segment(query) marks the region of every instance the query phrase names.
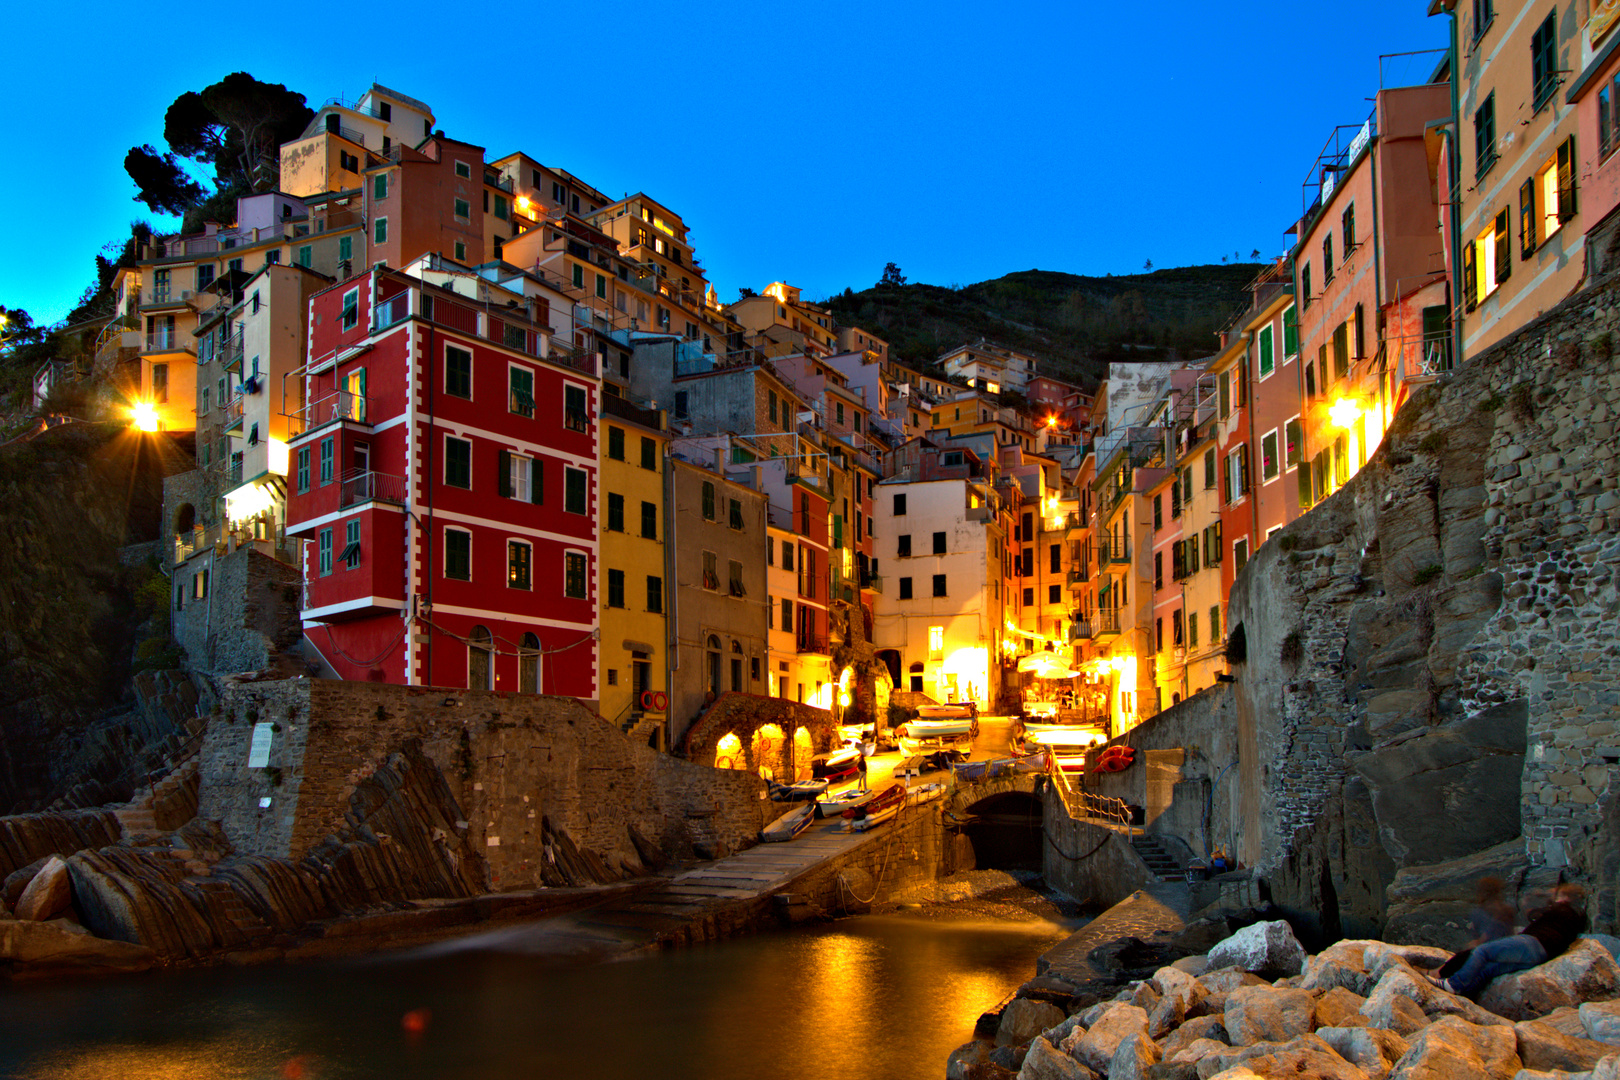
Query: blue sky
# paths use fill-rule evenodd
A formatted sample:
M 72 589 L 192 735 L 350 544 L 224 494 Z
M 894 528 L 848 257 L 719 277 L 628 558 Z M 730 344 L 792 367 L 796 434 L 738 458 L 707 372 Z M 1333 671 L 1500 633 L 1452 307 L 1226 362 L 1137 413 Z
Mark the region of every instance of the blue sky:
M 961 285 L 1031 268 L 1095 274 L 1209 262 L 1240 252 L 1281 253 L 1284 230 L 1300 212 L 1300 183 L 1334 125 L 1365 120 L 1380 82 L 1380 55 L 1445 47 L 1449 21 L 1426 16 L 1427 0 L 1363 0 L 1350 6 L 1283 2 L 1117 4 L 1031 3 L 617 4 L 585 8 L 471 9 L 409 1 L 367 13 L 292 6 L 243 16 L 95 2 L 25 5 L 7 17 L 10 43 L 0 85 L 15 111 L 0 186 L 14 223 L 0 238 L 0 302 L 52 320 L 66 313 L 90 278 L 94 253 L 146 213 L 121 165 L 130 145 L 162 142 L 162 114 L 176 96 L 238 69 L 304 93 L 314 107 L 331 96 L 355 97 L 374 80 L 429 102 L 447 135 L 484 145 L 491 158 L 519 149 L 573 172 L 611 195 L 643 190 L 681 213 L 722 300 L 784 278 L 813 298 L 874 283 L 892 259 L 912 281 Z M 446 13 L 466 12 L 466 30 L 444 27 Z

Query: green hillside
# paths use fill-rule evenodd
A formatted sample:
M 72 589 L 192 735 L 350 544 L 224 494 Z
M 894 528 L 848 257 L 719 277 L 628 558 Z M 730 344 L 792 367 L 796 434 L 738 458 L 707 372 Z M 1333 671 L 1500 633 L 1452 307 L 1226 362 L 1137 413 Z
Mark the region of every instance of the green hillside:
M 898 360 L 927 367 L 943 352 L 982 337 L 1041 358 L 1052 374 L 1092 384 L 1110 361 L 1205 356 L 1217 350 L 1215 334 L 1248 304 L 1247 287 L 1264 265 L 1247 263 L 1164 269 L 1140 274 L 1101 278 L 1038 270 L 1023 271 L 957 289 L 921 284 L 876 287 L 834 295 L 826 303 L 841 324 L 864 327 L 886 339 Z

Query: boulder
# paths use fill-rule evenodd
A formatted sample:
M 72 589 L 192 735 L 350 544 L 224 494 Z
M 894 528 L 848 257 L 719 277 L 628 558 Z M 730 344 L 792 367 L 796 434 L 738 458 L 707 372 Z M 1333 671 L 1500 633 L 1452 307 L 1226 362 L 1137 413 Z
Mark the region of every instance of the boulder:
M 97 938 L 80 927 L 57 920 L 49 922 L 15 920 L 0 922 L 0 972 L 8 972 L 15 977 L 55 975 L 76 972 L 122 973 L 143 971 L 152 967 L 155 961 L 153 951 L 145 946 Z
M 1211 1041 L 1227 1046 L 1227 1034 L 1220 1017 L 1206 1016 L 1189 1020 L 1164 1038 L 1161 1045 L 1162 1054 L 1165 1059 L 1174 1059 L 1185 1049 L 1199 1041 Z
M 1425 1016 L 1458 1015 L 1474 1025 L 1501 1025 L 1509 1022 L 1467 999 L 1441 990 L 1411 968 L 1403 960 L 1390 964 L 1360 1011 L 1371 1021 L 1371 1026 L 1401 1031 L 1394 1012 L 1396 1000 L 1405 999 L 1416 1005 Z
M 988 1053 L 988 1060 L 991 1064 L 1002 1068 L 1012 1073 L 1018 1073 L 1027 1054 L 1028 1042 L 1021 1045 L 1013 1045 L 997 1046 Z
M 7 875 L 0 887 L 0 903 L 14 910 L 23 892 L 41 867 L 52 858 L 58 857 L 53 855 L 46 855 L 38 858 Z
M 1162 1062 L 1148 1067 L 1144 1075 L 1144 1080 L 1198 1080 L 1196 1065 L 1190 1062 Z
M 1300 987 L 1313 992 L 1321 992 L 1337 988 L 1342 988 L 1361 997 L 1365 997 L 1376 983 L 1360 965 L 1353 966 L 1335 960 L 1314 957 L 1308 958 Z
M 1387 1029 L 1356 1026 L 1352 1027 L 1325 1027 L 1317 1029 L 1316 1034 L 1332 1047 L 1340 1056 L 1366 1073 L 1370 1080 L 1383 1080 L 1396 1063 L 1408 1052 L 1410 1045 L 1406 1039 Z
M 1193 956 L 1184 957 L 1176 961 L 1170 966 L 1195 977 L 1199 976 L 1211 969 L 1207 953 Z
M 1614 1045 L 1620 1045 L 1620 1002 L 1611 1001 L 1581 1003 L 1576 1011 L 1583 1027 L 1585 1036 L 1593 1040 Z M 1564 1010 L 1559 1010 L 1554 1015 L 1562 1014 Z
M 1591 1080 L 1620 1080 L 1620 1055 L 1610 1055 L 1600 1060 L 1593 1069 Z
M 1360 1011 L 1366 999 L 1341 987 L 1334 987 L 1316 999 L 1312 1028 L 1333 1027 L 1354 1027 L 1369 1026 L 1369 1021 Z
M 1063 1010 L 1050 1003 L 1022 998 L 1015 998 L 1003 1009 L 996 1033 L 995 1042 L 998 1046 L 1016 1045 L 1030 1041 L 1047 1029 L 1062 1023 L 1066 1018 Z
M 1560 1007 L 1614 998 L 1620 994 L 1620 966 L 1603 946 L 1587 939 L 1580 939 L 1562 955 L 1534 968 L 1501 976 L 1493 980 L 1479 995 L 1479 1004 L 1490 1011 L 1515 1021 L 1538 1018 Z
M 1565 1006 L 1555 1010 L 1540 1019 L 1540 1022 L 1551 1026 L 1562 1034 L 1576 1038 L 1591 1038 L 1582 1019 L 1579 1008 Z M 1596 1003 L 1597 1008 L 1606 1003 Z
M 1197 1039 L 1177 1051 L 1171 1061 L 1178 1064 L 1183 1063 L 1195 1064 L 1212 1054 L 1223 1053 L 1231 1048 L 1226 1042 L 1209 1039 Z
M 970 1069 L 988 1062 L 988 1047 L 983 1041 L 975 1040 L 958 1047 L 947 1057 L 946 1080 L 968 1080 Z
M 1154 1039 L 1161 1039 L 1180 1027 L 1185 1019 L 1185 1008 L 1180 997 L 1166 994 L 1148 1014 L 1148 1035 Z
M 1246 1066 L 1240 1064 L 1208 1078 L 1208 1080 L 1267 1080 L 1262 1077 Z
M 1042 1037 L 1055 1046 L 1059 1045 L 1075 1030 L 1082 1027 L 1080 1013 L 1068 1017 L 1060 1023 L 1041 1033 Z
M 1129 1003 L 1141 1008 L 1146 1012 L 1151 1012 L 1160 1001 L 1161 995 L 1151 982 L 1146 980 L 1135 984 L 1132 988 L 1132 994 L 1129 999 Z
M 1176 967 L 1172 966 L 1159 969 L 1151 981 L 1165 997 L 1173 997 L 1179 1000 L 1183 1013 L 1189 1010 L 1194 1003 L 1205 996 L 1207 992 L 1195 976 Z
M 1030 1044 L 1017 1076 L 1019 1080 L 1095 1080 L 1095 1074 L 1068 1054 L 1062 1052 L 1054 1047 L 1042 1037 L 1036 1037 Z
M 1233 1046 L 1245 1046 L 1261 1042 L 1284 1042 L 1310 1032 L 1316 1001 L 1309 992 L 1297 989 L 1280 989 L 1269 986 L 1253 986 L 1237 990 L 1228 995 L 1223 1022 Z
M 1198 1064 L 1199 1077 L 1207 1080 L 1237 1065 L 1245 1066 L 1261 1077 L 1310 1077 L 1325 1080 L 1367 1080 L 1362 1071 L 1341 1057 L 1323 1040 L 1312 1034 L 1307 1034 L 1282 1042 L 1256 1044 L 1206 1055 Z
M 15 904 L 15 911 L 18 919 L 30 921 L 47 921 L 68 908 L 71 901 L 71 883 L 66 864 L 60 856 L 53 855 L 48 858 L 29 882 Z
M 1120 1043 L 1134 1035 L 1147 1035 L 1147 1013 L 1138 1006 L 1120 1004 L 1099 1018 L 1081 1038 L 1067 1040 L 1062 1048 L 1082 1064 L 1095 1071 L 1106 1072 Z
M 1085 1009 L 1079 1013 L 1081 1025 L 1088 1028 L 1095 1024 L 1100 1018 L 1124 1002 L 1120 1000 L 1111 1000 L 1113 1001 L 1100 1002 Z
M 1121 1041 L 1112 1058 L 1107 1073 L 1109 1080 L 1143 1080 L 1147 1069 L 1161 1060 L 1161 1053 L 1156 1043 L 1144 1033 L 1131 1036 Z
M 1302 972 L 1306 953 L 1285 921 L 1277 920 L 1254 924 L 1239 931 L 1217 944 L 1209 951 L 1210 965 L 1215 968 L 1236 967 L 1247 972 L 1275 977 L 1291 976 Z
M 1389 1074 L 1389 1080 L 1509 1080 L 1523 1067 L 1517 1052 L 1517 1040 L 1512 1027 L 1503 1025 L 1481 1026 L 1472 1024 L 1456 1016 L 1442 1016 L 1414 1036 L 1408 1051 L 1396 1064 Z
M 1366 948 L 1364 955 L 1364 967 L 1370 979 L 1375 983 L 1395 964 L 1404 964 L 1414 969 L 1435 970 L 1444 965 L 1454 955 L 1450 950 L 1420 945 L 1391 945 L 1378 943 Z
M 1605 1043 L 1564 1034 L 1551 1024 L 1544 1021 L 1520 1021 L 1513 1026 L 1518 1042 L 1518 1052 L 1524 1067 L 1532 1069 L 1574 1071 L 1590 1070 L 1601 1058 L 1613 1052 L 1613 1047 Z

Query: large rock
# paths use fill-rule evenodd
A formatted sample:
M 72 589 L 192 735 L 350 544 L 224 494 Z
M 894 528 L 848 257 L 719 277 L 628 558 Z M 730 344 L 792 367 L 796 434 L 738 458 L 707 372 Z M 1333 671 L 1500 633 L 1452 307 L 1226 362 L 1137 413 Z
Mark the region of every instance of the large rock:
M 1076 1014 L 1067 1018 L 1053 1027 L 1042 1032 L 1041 1036 L 1054 1046 L 1059 1046 L 1075 1029 L 1085 1027 L 1081 1022 L 1081 1014 Z
M 1241 1065 L 1266 1078 L 1287 1078 L 1308 1077 L 1324 1080 L 1368 1080 L 1364 1072 L 1340 1056 L 1323 1040 L 1312 1034 L 1305 1034 L 1281 1043 L 1263 1043 L 1207 1055 L 1198 1064 L 1199 1077 L 1208 1080 L 1234 1066 Z
M 1443 1016 L 1412 1037 L 1410 1048 L 1390 1072 L 1388 1080 L 1510 1080 L 1523 1065 L 1518 1056 L 1516 1035 L 1509 1025 L 1478 1026 L 1455 1016 Z
M 1211 968 L 1237 967 L 1244 971 L 1273 978 L 1296 975 L 1303 970 L 1306 954 L 1285 920 L 1258 923 L 1244 928 L 1213 947 L 1209 953 Z
M 1614 1045 L 1620 1045 L 1620 1002 L 1612 1001 L 1582 1003 L 1577 1010 L 1586 1038 Z
M 1579 1071 L 1589 1070 L 1603 1057 L 1614 1052 L 1614 1048 L 1606 1043 L 1566 1035 L 1548 1022 L 1538 1020 L 1517 1022 L 1514 1027 L 1518 1043 L 1518 1053 L 1526 1068 L 1548 1070 Z
M 59 920 L 49 922 L 19 921 L 0 921 L 0 971 L 16 977 L 56 975 L 72 972 L 126 973 L 147 970 L 156 961 L 152 950 L 143 946 L 98 938 L 75 925 Z
M 1147 1035 L 1147 1013 L 1138 1006 L 1119 1004 L 1103 1014 L 1085 1034 L 1076 1040 L 1072 1034 L 1062 1048 L 1082 1064 L 1098 1072 L 1106 1072 L 1120 1043 L 1134 1035 Z
M 1315 1034 L 1331 1046 L 1339 1055 L 1365 1072 L 1370 1080 L 1383 1080 L 1396 1063 L 1408 1052 L 1410 1045 L 1406 1039 L 1387 1029 L 1355 1026 L 1357 1027 L 1319 1027 Z
M 1148 1014 L 1148 1035 L 1154 1039 L 1163 1039 L 1182 1025 L 1186 1018 L 1186 1012 L 1182 999 L 1174 995 L 1165 995 Z
M 1380 943 L 1369 946 L 1364 952 L 1364 965 L 1367 975 L 1375 984 L 1393 965 L 1402 964 L 1414 969 L 1437 970 L 1454 956 L 1451 950 L 1423 945 L 1389 945 Z
M 1208 993 L 1195 976 L 1173 966 L 1167 966 L 1156 972 L 1152 980 L 1164 998 L 1173 998 L 1179 1000 L 1183 1013 L 1196 1001 Z
M 1417 942 L 1457 949 L 1464 947 L 1474 936 L 1468 917 L 1477 908 L 1476 893 L 1479 879 L 1489 876 L 1503 880 L 1507 886 L 1505 901 L 1515 904 L 1530 866 L 1523 839 L 1515 834 L 1509 841 L 1473 854 L 1439 863 L 1401 868 L 1387 891 L 1389 906 L 1382 937 L 1390 943 Z
M 1606 949 L 1596 942 L 1581 938 L 1562 955 L 1534 968 L 1501 976 L 1492 981 L 1479 996 L 1479 1004 L 1492 1012 L 1516 1021 L 1538 1018 L 1560 1007 L 1613 998 L 1620 994 L 1620 968 Z
M 1016 998 L 1004 1008 L 997 1028 L 995 1041 L 998 1046 L 1014 1045 L 1027 1042 L 1046 1030 L 1063 1022 L 1066 1018 L 1063 1010 L 1047 1002 Z
M 71 883 L 66 864 L 61 857 L 53 855 L 46 860 L 23 891 L 15 906 L 16 918 L 29 921 L 47 921 L 67 909 L 71 901 Z
M 1164 1039 L 1162 1043 L 1162 1052 L 1165 1059 L 1174 1059 L 1184 1050 L 1198 1041 L 1213 1041 L 1224 1045 L 1228 1043 L 1227 1033 L 1220 1017 L 1214 1016 L 1205 1016 L 1188 1020 Z
M 1314 1009 L 1313 1028 L 1332 1027 L 1354 1027 L 1369 1026 L 1368 1018 L 1360 1011 L 1367 999 L 1341 987 L 1334 987 L 1317 998 Z
M 1285 1042 L 1311 1030 L 1316 1000 L 1309 992 L 1297 989 L 1280 989 L 1270 986 L 1253 986 L 1237 990 L 1228 995 L 1223 1022 L 1233 1046 L 1245 1046 L 1262 1042 Z
M 1095 1074 L 1068 1054 L 1064 1053 L 1042 1038 L 1037 1036 L 1031 1043 L 1017 1076 L 1019 1080 L 1095 1080 Z
M 1450 1015 L 1460 1016 L 1473 1025 L 1511 1025 L 1508 1021 L 1467 999 L 1439 989 L 1403 961 L 1398 960 L 1388 967 L 1361 1010 L 1373 1026 L 1401 1031 L 1397 1016 L 1397 1002 L 1404 999 L 1414 1004 L 1427 1017 Z
M 1144 1033 L 1131 1036 L 1121 1041 L 1110 1062 L 1108 1073 L 1109 1080 L 1143 1080 L 1148 1069 L 1160 1061 L 1162 1055 L 1156 1043 Z
M 1170 1060 L 1173 1063 L 1183 1064 L 1188 1063 L 1196 1064 L 1212 1054 L 1223 1054 L 1232 1048 L 1226 1042 L 1205 1038 L 1200 1038 L 1178 1049 Z
M 0 886 L 0 903 L 14 910 L 24 891 L 37 873 L 55 855 L 45 855 L 8 874 Z
M 1364 998 L 1376 983 L 1360 965 L 1353 966 L 1330 959 L 1312 957 L 1307 959 L 1305 971 L 1300 985 L 1302 989 L 1322 993 L 1339 987 Z

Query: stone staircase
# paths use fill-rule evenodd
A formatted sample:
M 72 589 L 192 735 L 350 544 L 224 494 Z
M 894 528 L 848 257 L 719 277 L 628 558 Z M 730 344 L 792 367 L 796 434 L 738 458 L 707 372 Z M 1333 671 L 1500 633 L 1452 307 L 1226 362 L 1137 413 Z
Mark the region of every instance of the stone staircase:
M 1133 848 L 1152 873 L 1161 881 L 1182 881 L 1184 877 L 1184 869 L 1178 862 L 1164 847 L 1158 837 L 1144 833 L 1131 836 L 1131 843 Z

